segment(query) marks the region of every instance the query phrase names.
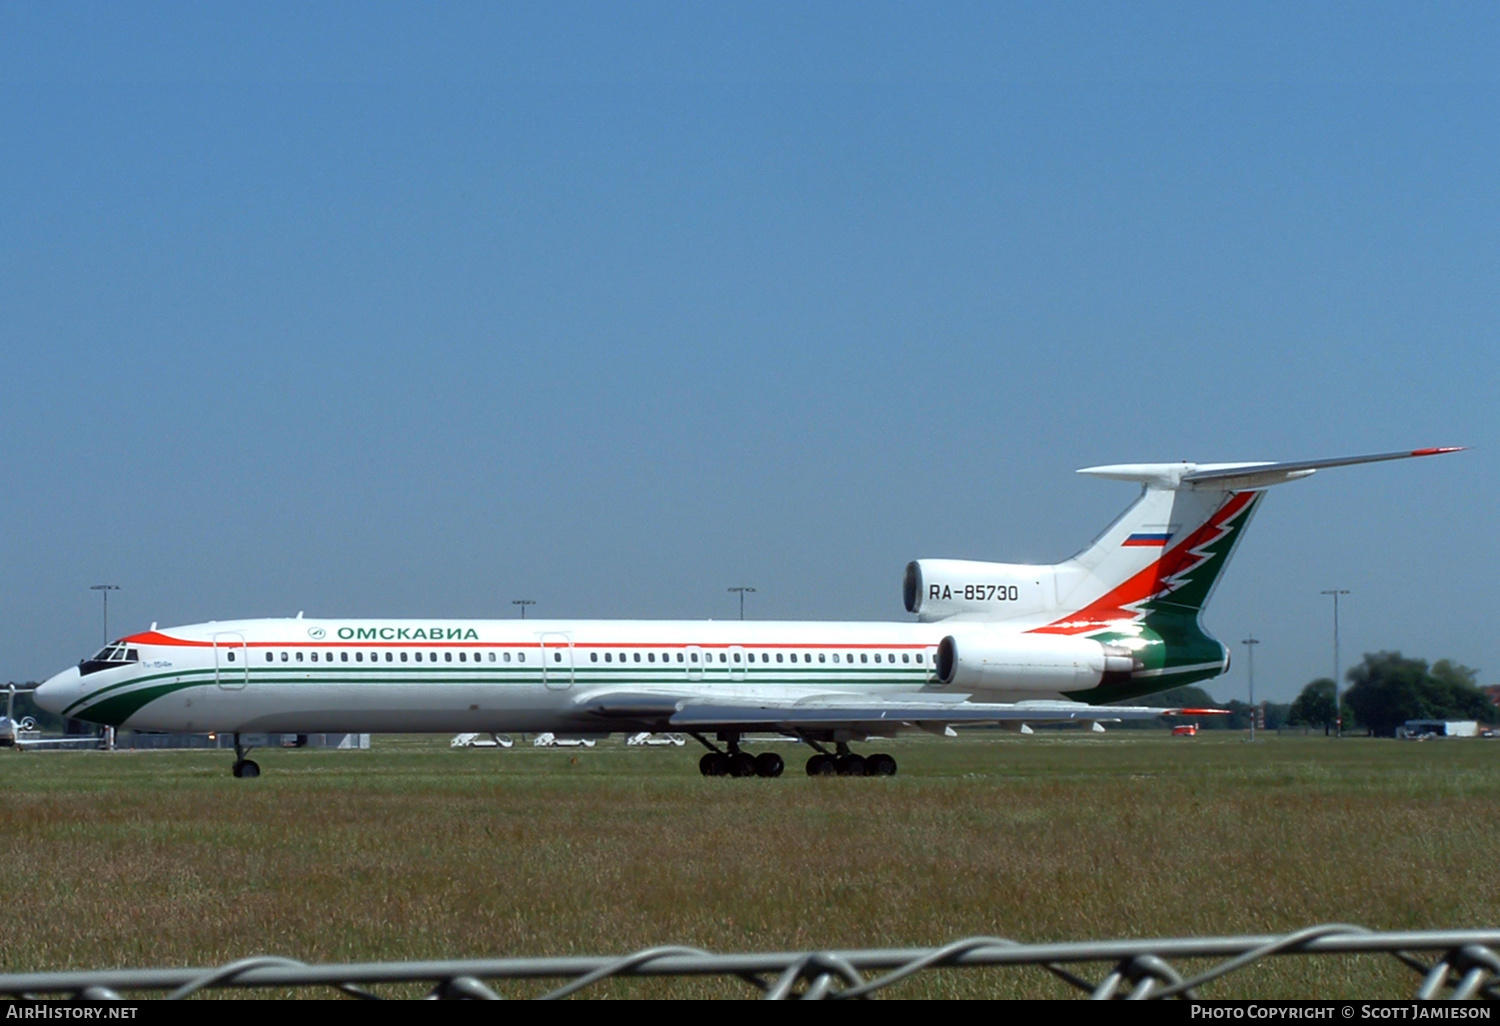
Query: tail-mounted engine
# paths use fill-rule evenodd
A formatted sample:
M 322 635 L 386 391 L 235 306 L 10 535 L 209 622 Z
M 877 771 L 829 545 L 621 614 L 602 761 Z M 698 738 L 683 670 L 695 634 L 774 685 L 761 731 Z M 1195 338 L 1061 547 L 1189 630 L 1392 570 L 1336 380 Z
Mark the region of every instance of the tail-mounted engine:
M 1041 613 L 1055 605 L 1054 567 L 942 559 L 928 559 L 908 563 L 903 580 L 903 598 L 907 611 L 916 614 L 920 622 L 931 622 L 955 616 L 979 620 L 1004 620 Z
M 939 644 L 936 659 L 936 676 L 942 684 L 960 690 L 989 691 L 1073 691 L 1128 681 L 1132 672 L 1142 666 L 1128 649 L 1087 639 L 1061 635 L 1007 634 L 996 636 L 978 633 L 946 636 Z

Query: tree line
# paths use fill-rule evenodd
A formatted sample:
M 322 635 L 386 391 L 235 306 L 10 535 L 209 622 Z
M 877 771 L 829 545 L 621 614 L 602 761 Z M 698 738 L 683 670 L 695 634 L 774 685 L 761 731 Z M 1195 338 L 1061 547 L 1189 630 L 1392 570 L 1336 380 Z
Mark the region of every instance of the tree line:
M 1345 675 L 1349 685 L 1340 702 L 1345 730 L 1362 730 L 1374 736 L 1393 736 L 1398 727 L 1412 719 L 1468 720 L 1494 724 L 1500 717 L 1500 711 L 1477 683 L 1477 670 L 1444 658 L 1429 665 L 1426 660 L 1405 657 L 1398 651 L 1384 651 L 1367 655 Z M 1289 722 L 1332 730 L 1335 723 L 1333 680 L 1323 677 L 1306 685 L 1289 710 Z
M 1417 719 L 1472 720 L 1491 724 L 1500 720 L 1500 710 L 1477 683 L 1477 670 L 1444 658 L 1433 663 L 1403 656 L 1399 651 L 1369 653 L 1345 674 L 1349 685 L 1340 698 L 1344 731 L 1356 730 L 1375 736 L 1392 736 L 1405 721 Z M 1333 679 L 1325 677 L 1309 682 L 1291 704 L 1262 702 L 1265 729 L 1301 726 L 1332 732 L 1336 726 Z M 1229 715 L 1205 717 L 1199 729 L 1246 730 L 1249 726 L 1253 707 L 1236 699 L 1225 703 L 1215 701 L 1201 688 L 1184 686 L 1151 697 L 1152 704 L 1191 707 L 1215 707 L 1227 709 Z

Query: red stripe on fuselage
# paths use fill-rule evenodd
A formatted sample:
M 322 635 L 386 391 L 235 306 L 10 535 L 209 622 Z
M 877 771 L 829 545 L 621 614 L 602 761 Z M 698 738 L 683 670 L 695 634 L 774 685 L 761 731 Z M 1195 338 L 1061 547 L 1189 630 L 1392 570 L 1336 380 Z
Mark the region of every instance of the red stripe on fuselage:
M 570 647 L 576 649 L 651 649 L 674 648 L 726 649 L 736 647 L 748 650 L 877 650 L 924 650 L 936 646 L 925 643 L 750 642 L 619 642 L 598 641 L 567 644 L 548 642 L 547 649 Z M 543 647 L 540 642 L 427 641 L 417 640 L 386 641 L 367 640 L 247 641 L 243 644 L 232 642 L 219 643 L 224 648 L 352 649 L 386 648 L 427 649 L 521 648 L 536 649 Z M 181 639 L 150 631 L 120 639 L 127 644 L 162 646 L 212 647 L 215 642 Z

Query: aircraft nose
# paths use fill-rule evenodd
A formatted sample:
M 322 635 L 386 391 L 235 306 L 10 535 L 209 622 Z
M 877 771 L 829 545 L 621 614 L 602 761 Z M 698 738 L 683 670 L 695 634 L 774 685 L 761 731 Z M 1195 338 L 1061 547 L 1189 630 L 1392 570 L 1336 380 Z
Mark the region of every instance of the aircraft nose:
M 49 712 L 59 713 L 78 697 L 81 685 L 81 675 L 78 667 L 70 667 L 52 677 L 37 687 L 32 697 L 37 706 Z

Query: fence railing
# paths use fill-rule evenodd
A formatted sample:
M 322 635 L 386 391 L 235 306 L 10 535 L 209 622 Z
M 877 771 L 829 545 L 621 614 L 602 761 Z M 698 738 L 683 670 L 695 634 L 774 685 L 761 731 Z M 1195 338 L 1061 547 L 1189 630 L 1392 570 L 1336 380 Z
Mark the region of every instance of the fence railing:
M 1500 930 L 1378 932 L 1347 924 L 1325 924 L 1282 935 L 1021 944 L 999 937 L 971 937 L 937 948 L 866 949 L 764 953 L 717 954 L 689 947 L 655 947 L 624 956 L 512 958 L 310 965 L 277 956 L 253 957 L 215 968 L 169 968 L 0 974 L 0 996 L 115 1000 L 125 995 L 182 998 L 207 990 L 332 988 L 357 998 L 378 998 L 372 986 L 421 984 L 433 998 L 492 999 L 501 997 L 505 981 L 564 980 L 541 997 L 551 1000 L 576 994 L 602 981 L 623 977 L 721 977 L 744 981 L 747 994 L 768 998 L 839 999 L 868 997 L 923 972 L 942 968 L 1029 967 L 1045 971 L 1095 999 L 1202 998 L 1204 986 L 1268 958 L 1387 954 L 1412 970 L 1416 998 L 1500 1000 Z M 1184 978 L 1171 962 L 1221 959 L 1218 964 Z

